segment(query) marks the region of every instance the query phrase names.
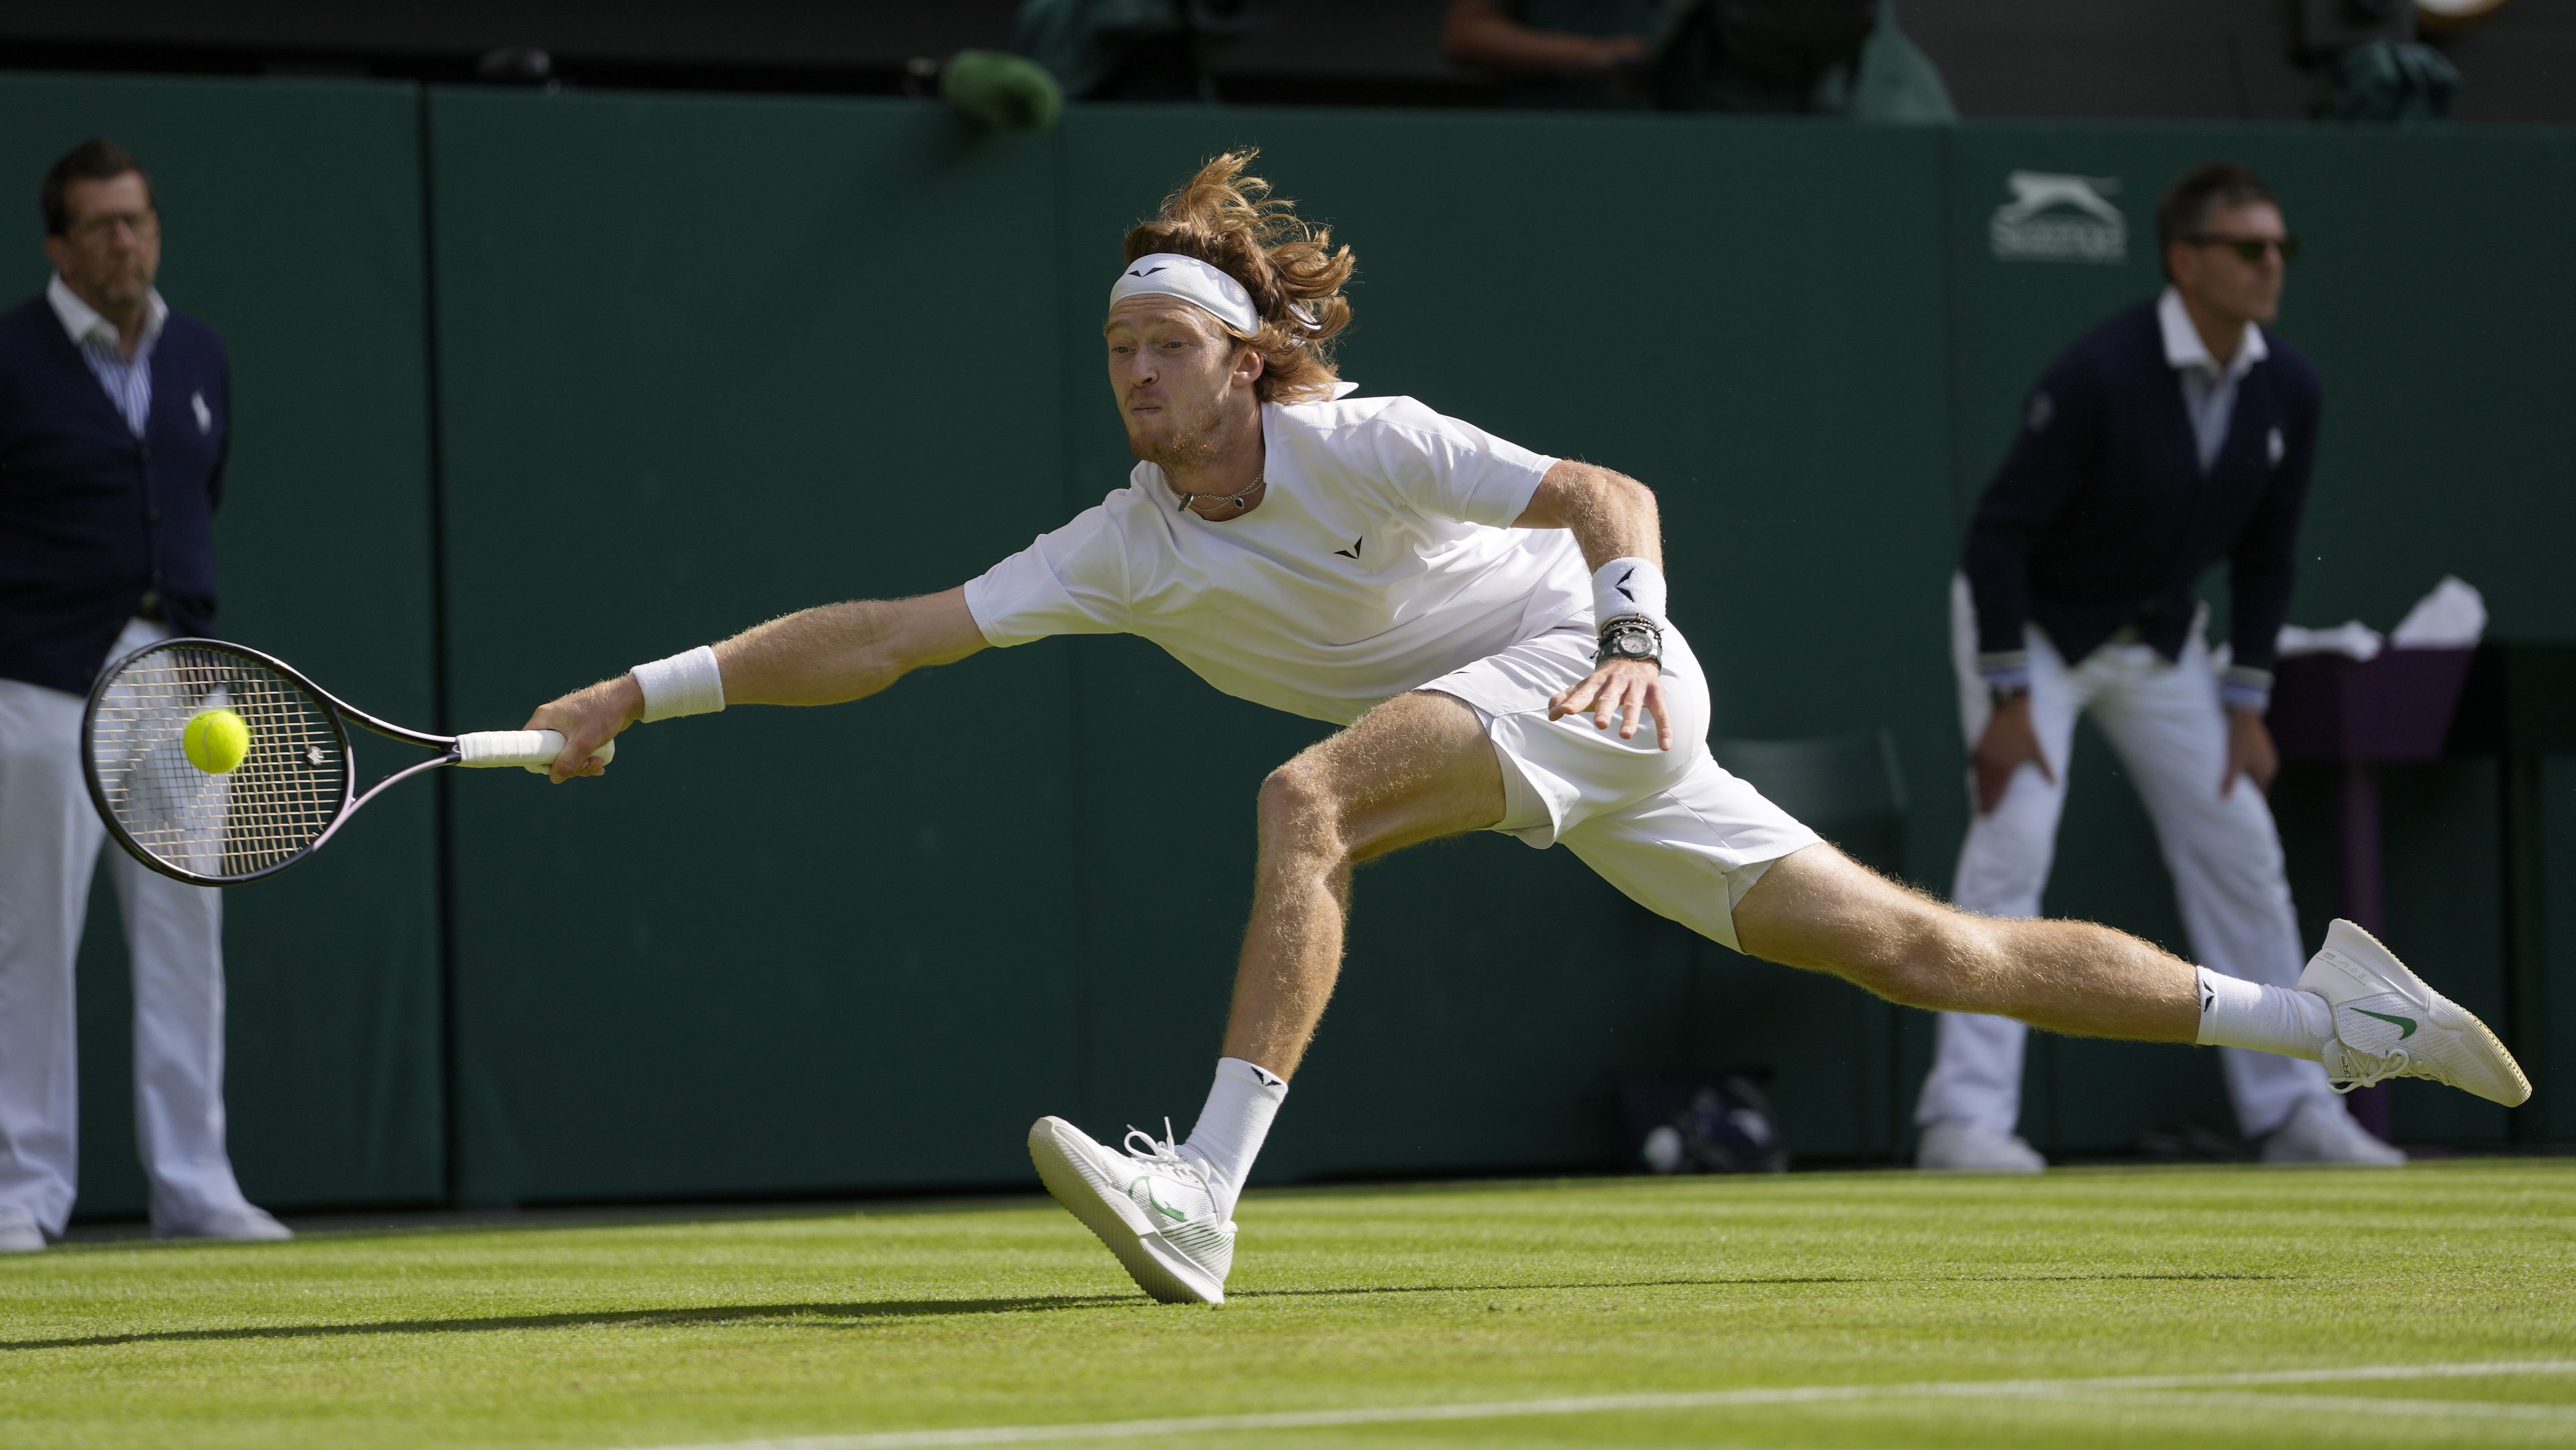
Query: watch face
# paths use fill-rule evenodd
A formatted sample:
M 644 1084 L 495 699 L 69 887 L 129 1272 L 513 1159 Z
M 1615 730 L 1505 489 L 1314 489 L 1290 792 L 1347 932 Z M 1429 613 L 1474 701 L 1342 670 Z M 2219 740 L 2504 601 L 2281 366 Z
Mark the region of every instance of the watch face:
M 1648 643 L 1641 635 L 1629 634 L 1621 637 L 1615 642 L 1614 649 L 1621 655 L 1633 658 L 1645 655 L 1649 648 Z

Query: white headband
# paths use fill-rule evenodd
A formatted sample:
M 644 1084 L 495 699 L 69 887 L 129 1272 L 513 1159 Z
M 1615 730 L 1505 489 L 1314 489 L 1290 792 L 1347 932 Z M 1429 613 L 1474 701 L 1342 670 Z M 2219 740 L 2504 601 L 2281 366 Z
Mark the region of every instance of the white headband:
M 1179 298 L 1206 311 L 1242 336 L 1252 337 L 1260 331 L 1260 317 L 1246 288 L 1222 270 L 1200 259 L 1175 253 L 1153 253 L 1131 262 L 1113 285 L 1108 299 L 1111 306 L 1128 297 L 1142 295 L 1164 295 Z

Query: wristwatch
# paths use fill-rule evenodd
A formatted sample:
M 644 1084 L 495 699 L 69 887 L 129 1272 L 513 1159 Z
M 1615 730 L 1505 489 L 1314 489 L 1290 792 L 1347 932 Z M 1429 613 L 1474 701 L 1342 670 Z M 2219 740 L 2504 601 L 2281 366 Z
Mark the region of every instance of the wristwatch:
M 1653 621 L 1642 615 L 1617 616 L 1601 624 L 1596 666 L 1619 660 L 1633 660 L 1660 664 L 1662 642 L 1660 630 Z
M 2026 697 L 2029 692 L 2027 685 L 1989 685 L 1991 707 L 1999 710 L 2016 700 Z

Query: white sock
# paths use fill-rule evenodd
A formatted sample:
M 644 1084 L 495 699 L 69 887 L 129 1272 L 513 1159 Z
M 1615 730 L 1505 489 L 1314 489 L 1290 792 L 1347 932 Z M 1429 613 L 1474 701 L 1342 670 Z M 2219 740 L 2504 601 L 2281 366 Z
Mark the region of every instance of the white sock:
M 2201 1007 L 2196 1043 L 2203 1045 L 2233 1046 L 2310 1060 L 2320 1060 L 2333 1032 L 2331 1008 L 2322 997 L 2308 992 L 2263 984 L 2218 974 L 2204 967 L 2197 969 Z
M 1228 1057 L 1219 1060 L 1210 1094 L 1184 1148 L 1199 1155 L 1214 1175 L 1220 1217 L 1228 1217 L 1288 1089 L 1287 1080 L 1243 1059 Z

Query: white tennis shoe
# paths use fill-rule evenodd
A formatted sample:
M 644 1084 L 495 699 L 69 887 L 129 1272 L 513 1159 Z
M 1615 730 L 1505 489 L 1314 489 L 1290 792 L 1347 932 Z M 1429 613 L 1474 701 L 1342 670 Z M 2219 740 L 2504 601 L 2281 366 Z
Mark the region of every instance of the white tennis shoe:
M 288 1242 L 296 1237 L 291 1231 L 263 1209 L 245 1203 L 205 1218 L 173 1223 L 155 1224 L 155 1237 L 163 1239 L 210 1240 L 249 1243 Z
M 2035 1174 L 2046 1170 L 2046 1158 L 2017 1134 L 2003 1133 L 1955 1119 L 1941 1119 L 1923 1127 L 1918 1139 L 1917 1168 L 1933 1172 L 2001 1174 Z
M 1202 1165 L 1181 1153 L 1170 1140 L 1169 1123 L 1163 1142 L 1131 1127 L 1123 1155 L 1094 1141 L 1062 1119 L 1050 1116 L 1034 1123 L 1028 1141 L 1032 1159 L 1049 1193 L 1108 1246 L 1140 1287 L 1159 1302 L 1222 1304 L 1237 1231 L 1224 1215 Z
M 2405 1151 L 2382 1141 L 2354 1121 L 2340 1099 L 2310 1095 L 2302 1100 L 2282 1124 L 2262 1139 L 2260 1161 L 2274 1165 L 2328 1165 L 2362 1167 L 2398 1167 L 2408 1162 Z
M 2346 1091 L 2394 1077 L 2420 1078 L 2449 1085 L 2511 1108 L 2531 1096 L 2530 1083 L 2506 1048 L 2477 1017 L 2431 989 L 2369 933 L 2348 920 L 2336 919 L 2298 982 L 2299 989 L 2321 996 L 2330 1006 L 2335 1037 L 2325 1047 L 2322 1060 L 2337 1090 Z

